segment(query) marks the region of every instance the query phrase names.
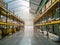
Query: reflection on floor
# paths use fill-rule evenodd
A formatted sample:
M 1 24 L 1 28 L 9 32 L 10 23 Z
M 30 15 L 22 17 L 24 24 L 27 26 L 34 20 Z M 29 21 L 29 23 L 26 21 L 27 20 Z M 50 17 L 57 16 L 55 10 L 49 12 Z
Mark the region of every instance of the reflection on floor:
M 1 40 L 0 41 L 0 45 L 60 45 L 60 44 L 54 42 L 50 40 L 45 38 L 41 35 L 39 35 L 39 34 L 35 32 L 36 33 L 33 33 L 32 37 L 31 35 L 31 31 L 30 33 L 26 33 L 26 35 L 23 31 L 19 31 L 21 32 L 18 32 L 12 35 Z M 30 35 L 30 36 L 29 37 L 29 35 Z

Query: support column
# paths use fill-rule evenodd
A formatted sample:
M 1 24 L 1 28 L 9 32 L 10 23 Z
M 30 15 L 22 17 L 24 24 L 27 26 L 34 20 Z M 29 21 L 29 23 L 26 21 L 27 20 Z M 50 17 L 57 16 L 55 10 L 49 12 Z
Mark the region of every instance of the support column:
M 8 19 L 6 15 L 6 17 L 6 24 Z M 7 33 L 7 24 L 6 26 L 6 33 Z M 7 34 L 5 34 L 5 35 L 9 35 Z M 7 12 L 7 14 L 8 14 L 8 13 Z
M 14 24 L 12 27 L 13 32 L 12 30 L 12 33 L 14 33 Z M 14 19 L 13 20 L 14 22 Z
M 60 1 L 58 4 L 58 11 L 57 9 L 58 13 L 60 19 Z M 60 41 L 60 28 L 58 34 L 59 32 L 59 40 L 57 41 Z M 60 24 L 59 25 L 60 27 Z
M 48 33 L 49 31 L 49 27 L 46 26 L 47 34 L 46 33 L 47 39 L 49 37 L 49 33 Z
M 0 19 L 1 17 L 1 10 L 0 12 Z

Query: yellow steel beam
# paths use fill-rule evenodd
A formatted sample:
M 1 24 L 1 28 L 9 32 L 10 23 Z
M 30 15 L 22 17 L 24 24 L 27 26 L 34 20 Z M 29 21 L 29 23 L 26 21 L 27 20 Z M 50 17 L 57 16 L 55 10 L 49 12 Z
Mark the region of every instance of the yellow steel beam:
M 6 15 L 6 12 L 2 11 L 1 10 L 1 14 Z
M 11 26 L 19 26 L 19 24 L 11 23 L 7 22 L 9 23 L 1 22 L 0 21 L 0 25 L 4 25 Z
M 13 17 L 18 21 L 23 22 L 23 21 L 19 19 L 19 18 L 14 15 L 10 15 Z
M 35 24 L 37 25 L 33 25 L 36 26 L 40 26 L 40 24 Z
M 56 24 L 60 23 L 60 19 L 59 21 L 52 21 L 51 24 Z
M 0 25 L 6 25 L 6 23 L 2 22 L 0 22 Z
M 1 15 L 6 16 L 7 16 L 7 13 L 5 11 L 1 11 Z
M 0 5 L 0 11 L 4 10 L 4 11 L 8 13 L 9 11 L 6 9 L 5 9 L 3 5 Z
M 10 17 L 16 20 L 20 20 L 13 14 L 11 15 L 10 16 Z
M 7 24 L 6 22 L 6 25 L 11 26 L 20 26 L 17 24 L 8 22 Z
M 54 21 L 43 23 L 34 25 L 37 26 L 42 26 L 54 24 L 60 24 L 60 20 L 56 21 Z

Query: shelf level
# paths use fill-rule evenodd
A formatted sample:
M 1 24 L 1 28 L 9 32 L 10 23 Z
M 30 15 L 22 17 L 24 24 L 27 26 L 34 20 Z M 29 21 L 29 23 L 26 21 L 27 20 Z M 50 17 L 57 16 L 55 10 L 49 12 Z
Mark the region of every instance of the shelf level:
M 54 24 L 60 24 L 60 19 L 59 21 L 55 21 L 47 22 L 39 24 L 34 25 L 36 26 L 42 26 Z
M 5 16 L 5 17 L 8 17 L 12 19 L 15 19 L 16 21 L 24 22 L 22 20 L 15 16 L 13 13 L 3 7 L 3 5 L 0 5 L 0 12 L 1 12 L 1 15 Z M 8 14 L 9 13 L 9 14 Z M 9 16 L 10 16 L 10 17 Z
M 57 0 L 53 2 L 42 14 L 38 14 L 40 15 L 38 16 L 34 19 L 34 22 L 37 22 L 38 21 L 43 17 L 51 13 L 52 11 L 53 10 L 57 8 L 58 4 L 60 1 L 60 0 Z

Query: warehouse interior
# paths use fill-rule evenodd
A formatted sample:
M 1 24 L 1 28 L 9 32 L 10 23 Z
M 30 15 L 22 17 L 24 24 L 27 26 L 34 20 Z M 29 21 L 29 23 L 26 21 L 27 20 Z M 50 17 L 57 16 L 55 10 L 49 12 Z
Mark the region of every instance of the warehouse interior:
M 0 45 L 60 45 L 60 0 L 0 0 Z

